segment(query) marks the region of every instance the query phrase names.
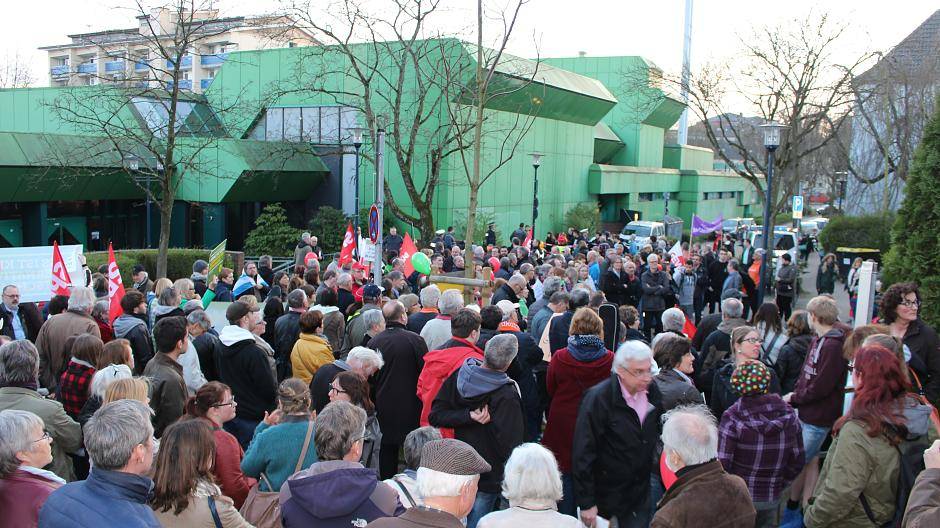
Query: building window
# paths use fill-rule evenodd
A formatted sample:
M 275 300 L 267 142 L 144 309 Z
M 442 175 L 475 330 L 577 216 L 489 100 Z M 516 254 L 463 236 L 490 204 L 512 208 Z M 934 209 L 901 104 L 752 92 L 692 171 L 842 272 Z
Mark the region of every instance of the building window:
M 703 195 L 703 200 L 712 200 L 721 199 L 722 197 L 722 193 L 720 192 L 704 192 Z
M 275 141 L 309 142 L 319 144 L 336 144 L 349 142 L 349 134 L 345 131 L 361 122 L 360 113 L 354 108 L 331 106 L 321 107 L 276 107 L 266 109 L 259 120 L 252 126 L 246 137 L 252 139 Z
M 639 193 L 638 196 L 638 201 L 641 202 L 649 202 L 655 200 L 658 193 L 650 193 L 646 192 L 648 193 Z

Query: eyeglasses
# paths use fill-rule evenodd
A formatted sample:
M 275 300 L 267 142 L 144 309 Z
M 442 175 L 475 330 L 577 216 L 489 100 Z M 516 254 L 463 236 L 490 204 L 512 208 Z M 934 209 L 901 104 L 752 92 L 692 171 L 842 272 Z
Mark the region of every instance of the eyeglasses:
M 329 392 L 342 393 L 347 393 L 347 391 L 341 389 L 334 386 L 331 386 Z
M 221 407 L 230 406 L 234 407 L 237 406 L 237 402 L 233 399 L 232 401 L 224 403 L 221 403 L 212 405 L 210 406 L 216 408 Z
M 911 308 L 919 307 L 921 305 L 921 301 L 919 300 L 908 300 L 906 299 L 902 301 L 901 300 L 900 304 L 906 307 Z
M 622 371 L 630 375 L 639 379 L 649 379 L 653 378 L 653 374 L 651 370 L 640 371 L 636 372 L 625 368 L 621 368 Z
M 52 438 L 49 432 L 45 430 L 44 430 L 42 435 L 39 439 L 31 441 L 30 444 L 40 442 L 46 440 L 51 440 Z
M 738 342 L 740 343 L 747 342 L 745 343 L 756 344 L 760 344 L 762 343 L 762 339 L 758 338 L 745 338 Z

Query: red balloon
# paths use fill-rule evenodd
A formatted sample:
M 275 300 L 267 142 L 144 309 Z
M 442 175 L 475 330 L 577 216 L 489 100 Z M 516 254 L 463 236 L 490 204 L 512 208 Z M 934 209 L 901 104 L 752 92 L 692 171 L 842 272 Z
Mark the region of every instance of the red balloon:
M 490 257 L 488 261 L 494 273 L 499 271 L 500 269 L 500 264 L 499 260 L 495 257 Z

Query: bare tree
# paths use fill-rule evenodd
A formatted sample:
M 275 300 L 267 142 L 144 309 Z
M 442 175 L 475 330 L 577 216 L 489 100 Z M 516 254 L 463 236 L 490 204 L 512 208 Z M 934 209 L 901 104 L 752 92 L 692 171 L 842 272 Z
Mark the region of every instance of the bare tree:
M 10 56 L 8 54 L 0 64 L 0 88 L 27 88 L 34 84 L 36 80 L 28 63 L 17 52 Z

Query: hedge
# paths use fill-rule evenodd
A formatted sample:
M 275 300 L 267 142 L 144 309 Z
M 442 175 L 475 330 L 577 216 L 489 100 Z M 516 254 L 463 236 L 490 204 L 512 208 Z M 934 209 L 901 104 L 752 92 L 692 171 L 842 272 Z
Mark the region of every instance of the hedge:
M 887 214 L 883 215 L 853 216 L 835 216 L 818 235 L 819 240 L 826 252 L 834 252 L 839 247 L 865 248 L 878 249 L 884 255 L 890 247 L 890 227 L 894 222 L 894 214 Z
M 134 265 L 141 264 L 149 272 L 151 280 L 156 280 L 155 274 L 157 255 L 157 250 L 151 249 L 149 250 L 131 250 L 115 251 L 115 259 L 121 274 L 122 280 L 125 286 L 133 284 L 132 276 Z M 167 273 L 170 280 L 191 277 L 193 263 L 199 259 L 208 261 L 210 250 L 202 249 L 169 249 L 167 260 Z M 96 272 L 99 267 L 108 263 L 108 253 L 105 251 L 85 253 L 87 263 L 92 272 Z M 234 262 L 231 255 L 227 254 L 224 261 L 223 266 L 232 268 Z

